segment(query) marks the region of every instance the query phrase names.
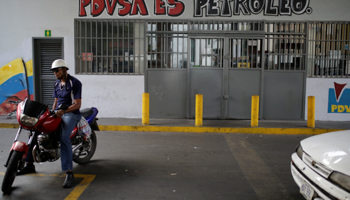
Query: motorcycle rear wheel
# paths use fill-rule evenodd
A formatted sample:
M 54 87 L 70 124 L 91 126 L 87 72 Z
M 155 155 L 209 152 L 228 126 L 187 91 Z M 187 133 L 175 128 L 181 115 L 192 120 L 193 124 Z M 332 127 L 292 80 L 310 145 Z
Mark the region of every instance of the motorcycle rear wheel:
M 15 178 L 17 174 L 17 171 L 19 168 L 23 154 L 22 152 L 17 151 L 13 151 L 6 170 L 2 184 L 2 192 L 6 194 L 11 192 L 11 188 Z
M 87 153 L 85 156 L 79 155 L 75 155 L 74 151 L 73 153 L 73 161 L 79 164 L 84 164 L 88 162 L 91 159 L 95 152 L 97 144 L 97 140 L 96 135 L 93 129 L 92 132 L 88 140 L 84 142 L 83 146 L 78 150 L 81 150 L 83 154 L 84 152 Z

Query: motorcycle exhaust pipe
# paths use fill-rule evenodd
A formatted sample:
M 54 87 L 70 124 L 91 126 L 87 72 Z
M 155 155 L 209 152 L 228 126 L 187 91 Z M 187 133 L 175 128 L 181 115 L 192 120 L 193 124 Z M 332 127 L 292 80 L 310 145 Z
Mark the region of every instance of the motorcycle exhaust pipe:
M 36 151 L 38 147 L 36 144 L 33 148 L 32 152 L 33 160 L 38 163 L 42 162 L 41 161 L 41 159 L 39 155 L 38 157 L 37 151 Z M 79 149 L 82 145 L 82 143 L 79 144 L 71 150 L 73 151 L 71 152 L 74 152 Z
M 35 145 L 32 151 L 33 160 L 38 163 L 42 162 L 41 161 L 40 156 L 37 155 L 37 151 L 36 151 L 38 147 L 39 146 Z

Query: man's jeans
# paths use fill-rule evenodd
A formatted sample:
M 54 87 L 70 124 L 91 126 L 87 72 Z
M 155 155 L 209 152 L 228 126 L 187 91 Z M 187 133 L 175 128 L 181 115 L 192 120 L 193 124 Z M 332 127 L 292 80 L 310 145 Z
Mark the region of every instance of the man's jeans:
M 70 139 L 71 133 L 81 118 L 81 114 L 67 113 L 62 116 L 61 129 L 60 141 L 61 149 L 61 165 L 62 171 L 66 171 L 71 170 L 73 169 L 73 165 L 71 141 Z

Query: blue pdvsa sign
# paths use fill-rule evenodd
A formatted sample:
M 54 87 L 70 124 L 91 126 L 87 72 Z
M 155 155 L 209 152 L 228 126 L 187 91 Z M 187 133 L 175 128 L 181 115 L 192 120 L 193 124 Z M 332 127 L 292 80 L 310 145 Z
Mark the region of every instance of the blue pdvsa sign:
M 334 82 L 334 88 L 330 88 L 329 91 L 328 111 L 328 113 L 346 113 L 350 114 L 350 88 L 346 88 L 344 87 L 348 84 L 339 84 Z

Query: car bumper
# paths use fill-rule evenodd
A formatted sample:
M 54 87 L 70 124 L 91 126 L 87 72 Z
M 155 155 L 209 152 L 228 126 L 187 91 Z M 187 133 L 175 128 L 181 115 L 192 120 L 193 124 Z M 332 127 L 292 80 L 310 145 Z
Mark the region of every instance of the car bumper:
M 315 193 L 314 197 L 321 198 L 325 200 L 343 199 L 350 200 L 350 194 L 332 183 L 325 178 L 314 171 L 299 158 L 295 152 L 293 155 L 292 153 L 291 172 L 294 180 L 299 187 L 300 189 L 302 186 L 303 182 L 305 182 L 310 186 L 311 186 Z

